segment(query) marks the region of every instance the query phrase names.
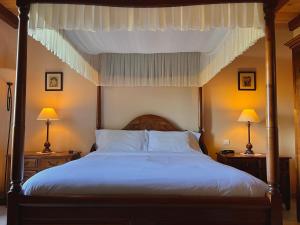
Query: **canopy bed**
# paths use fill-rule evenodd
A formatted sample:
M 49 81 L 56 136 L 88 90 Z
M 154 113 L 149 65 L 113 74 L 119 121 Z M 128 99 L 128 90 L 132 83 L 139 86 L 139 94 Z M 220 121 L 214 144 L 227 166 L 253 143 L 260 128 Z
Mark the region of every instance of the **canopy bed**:
M 276 89 L 275 30 L 274 18 L 277 0 L 238 0 L 224 1 L 220 0 L 124 1 L 114 0 L 110 1 L 100 0 L 18 0 L 17 4 L 19 8 L 18 44 L 15 103 L 11 185 L 8 195 L 8 225 L 31 224 L 193 224 L 230 225 L 247 224 L 252 225 L 267 224 L 278 225 L 282 224 L 280 195 L 278 189 L 278 145 Z M 27 53 L 27 34 L 39 41 L 69 66 L 98 86 L 97 129 L 101 129 L 101 86 L 174 86 L 199 87 L 199 129 L 202 133 L 200 143 L 203 152 L 207 152 L 203 142 L 202 87 L 223 68 L 260 38 L 265 36 L 267 106 L 266 107 L 268 188 L 264 196 L 227 196 L 210 194 L 204 195 L 152 194 L 144 192 L 103 195 L 85 194 L 74 192 L 70 195 L 42 195 L 26 194 L 26 187 L 22 187 L 23 170 L 25 120 Z M 149 115 L 137 118 L 123 129 L 130 130 L 142 130 L 175 131 L 179 130 L 170 122 L 160 117 Z

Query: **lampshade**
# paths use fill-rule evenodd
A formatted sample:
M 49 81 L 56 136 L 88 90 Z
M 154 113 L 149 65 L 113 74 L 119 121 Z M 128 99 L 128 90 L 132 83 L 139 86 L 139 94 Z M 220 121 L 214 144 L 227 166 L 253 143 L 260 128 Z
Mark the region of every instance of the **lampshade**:
M 55 110 L 52 108 L 43 108 L 40 113 L 37 119 L 38 120 L 57 120 L 59 119 L 57 114 Z
M 256 123 L 260 121 L 259 117 L 255 111 L 254 109 L 244 109 L 240 115 L 238 121 L 241 122 L 254 122 Z

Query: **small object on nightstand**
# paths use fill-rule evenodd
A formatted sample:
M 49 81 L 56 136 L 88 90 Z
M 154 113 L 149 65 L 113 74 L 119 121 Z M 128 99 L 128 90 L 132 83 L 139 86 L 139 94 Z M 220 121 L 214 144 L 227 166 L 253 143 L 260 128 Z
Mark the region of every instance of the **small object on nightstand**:
M 217 155 L 217 161 L 226 165 L 234 167 L 238 169 L 246 172 L 266 182 L 267 182 L 266 167 L 266 154 L 242 154 L 238 153 L 232 154 L 222 154 L 220 151 Z M 290 186 L 289 163 L 290 157 L 281 157 L 279 162 L 280 170 L 280 179 L 279 188 L 282 195 L 282 200 L 287 210 L 291 209 L 290 208 L 290 201 L 291 195 Z
M 252 152 L 252 147 L 253 147 L 250 140 L 250 128 L 251 122 L 259 123 L 259 118 L 255 110 L 251 109 L 244 109 L 241 114 L 238 120 L 240 122 L 247 122 L 248 128 L 248 144 L 246 145 L 246 149 L 245 154 L 254 154 L 253 150 Z
M 228 154 L 233 154 L 236 152 L 234 150 L 230 150 L 226 149 L 227 150 L 221 150 L 220 153 L 225 155 Z

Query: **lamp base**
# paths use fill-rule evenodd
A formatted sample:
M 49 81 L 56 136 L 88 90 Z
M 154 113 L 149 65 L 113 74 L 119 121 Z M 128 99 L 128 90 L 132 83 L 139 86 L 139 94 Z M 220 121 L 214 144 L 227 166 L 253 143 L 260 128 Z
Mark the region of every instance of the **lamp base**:
M 252 152 L 252 147 L 253 147 L 251 143 L 248 143 L 246 146 L 246 152 L 245 150 L 244 154 L 254 154 L 253 150 Z
M 52 151 L 50 148 L 51 145 L 47 140 L 44 145 L 44 149 L 43 149 L 42 153 L 51 153 Z

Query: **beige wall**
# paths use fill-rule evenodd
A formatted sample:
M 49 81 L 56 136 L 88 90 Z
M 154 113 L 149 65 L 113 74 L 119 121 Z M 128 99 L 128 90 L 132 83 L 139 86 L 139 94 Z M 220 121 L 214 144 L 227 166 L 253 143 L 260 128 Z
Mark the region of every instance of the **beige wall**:
M 150 88 L 104 88 L 103 95 L 103 127 L 116 129 L 125 127 L 128 122 L 139 115 L 146 114 L 155 114 L 163 116 L 169 119 L 180 127 L 182 128 L 196 131 L 198 126 L 197 97 L 197 88 Z
M 77 74 L 66 65 L 62 63 L 54 56 L 38 43 L 29 38 L 28 47 L 28 73 L 26 127 L 26 132 L 25 151 L 41 151 L 45 140 L 45 124 L 41 121 L 37 121 L 36 119 L 42 107 L 51 106 L 56 108 L 61 120 L 53 123 L 51 127 L 50 140 L 55 151 L 65 151 L 71 149 L 80 150 L 86 153 L 94 141 L 94 132 L 96 112 L 96 87 Z M 16 48 L 16 31 L 12 29 L 0 20 L 0 68 L 15 68 Z M 44 75 L 45 71 L 60 71 L 64 72 L 64 92 L 44 92 Z M 2 129 L 2 124 L 7 123 L 7 116 L 4 110 L 5 105 L 6 91 L 5 83 L 0 82 L 0 116 L 1 120 L 0 125 Z M 2 134 L 6 132 L 1 130 L 0 136 L 1 166 L 3 165 L 4 152 L 6 143 L 5 142 L 6 135 Z M 2 180 L 3 173 L 1 171 L 0 180 L 2 185 L 3 179 Z
M 60 151 L 71 149 L 84 150 L 88 149 L 90 145 L 94 141 L 93 132 L 95 125 L 94 121 L 96 108 L 95 104 L 96 100 L 96 87 L 91 83 L 87 81 L 72 70 L 65 64 L 61 63 L 59 59 L 54 56 L 38 43 L 29 38 L 28 45 L 28 57 L 27 102 L 26 125 L 26 132 L 25 151 L 40 151 L 45 139 L 45 123 L 36 120 L 36 119 L 42 107 L 50 106 L 55 108 L 62 120 L 52 123 L 50 136 L 53 150 Z M 9 46 L 5 52 L 6 56 L 5 64 L 0 67 L 9 67 L 14 68 L 16 45 L 16 32 L 1 21 L 0 28 L 2 42 L 1 46 Z M 46 71 L 60 71 L 64 72 L 64 92 L 44 92 L 44 75 Z
M 25 147 L 26 151 L 40 151 L 45 138 L 45 125 L 40 121 L 35 120 L 41 108 L 45 106 L 51 106 L 57 109 L 62 120 L 52 123 L 50 140 L 54 150 L 58 151 L 72 149 L 88 152 L 90 146 L 94 141 L 94 134 L 96 110 L 96 87 L 81 77 L 60 61 L 39 44 L 30 38 L 28 51 L 29 57 L 26 126 L 26 142 Z M 207 131 L 206 140 L 212 156 L 223 147 L 223 139 L 230 139 L 231 143 L 229 147 L 243 152 L 246 142 L 246 126 L 236 121 L 241 110 L 246 107 L 255 108 L 264 120 L 265 93 L 264 80 L 264 45 L 262 39 L 242 56 L 237 58 L 234 62 L 223 70 L 204 87 L 205 103 L 205 127 Z M 121 128 L 137 115 L 148 113 L 159 114 L 168 118 L 177 123 L 181 128 L 197 130 L 197 88 L 104 88 L 103 95 L 103 125 L 107 128 Z M 277 33 L 278 57 L 278 85 L 280 144 L 280 150 L 282 154 L 294 156 L 293 100 L 291 64 L 291 54 L 288 48 L 281 45 L 293 35 L 287 31 L 286 27 L 280 27 Z M 14 68 L 15 54 L 16 32 L 0 21 L 0 67 L 9 67 Z M 237 92 L 237 70 L 246 68 L 255 68 L 257 72 L 257 92 Z M 64 92 L 44 92 L 44 71 L 57 71 L 64 71 Z M 264 152 L 266 144 L 264 122 L 253 125 L 253 140 L 254 150 L 258 152 Z
M 247 137 L 247 132 L 246 125 L 236 121 L 243 108 L 255 108 L 263 121 L 258 124 L 252 124 L 254 150 L 258 152 L 264 152 L 266 144 L 265 135 L 265 110 L 266 94 L 265 89 L 264 40 L 262 39 L 255 45 L 242 55 L 235 60 L 231 65 L 225 68 L 213 79 L 204 87 L 205 111 L 205 125 L 208 134 L 207 141 L 211 149 L 217 150 L 223 147 L 223 139 L 231 139 L 230 147 L 243 151 Z M 277 31 L 277 65 L 278 87 L 278 111 L 280 143 L 280 154 L 294 156 L 294 138 L 293 115 L 293 85 L 292 70 L 291 51 L 283 44 L 291 38 L 291 36 L 286 27 L 281 26 Z M 257 78 L 257 91 L 238 91 L 237 86 L 237 70 L 256 70 Z
M 216 152 L 223 148 L 231 148 L 240 151 L 244 151 L 247 140 L 247 131 L 246 124 L 236 122 L 243 108 L 255 108 L 263 121 L 258 124 L 252 124 L 252 142 L 254 152 L 265 152 L 266 146 L 265 113 L 266 91 L 265 93 L 264 40 L 262 39 L 241 56 L 234 60 L 232 64 L 224 69 L 204 87 L 205 111 L 205 126 L 207 133 L 205 138 L 212 155 Z M 277 28 L 276 36 L 277 40 L 277 65 L 278 87 L 278 110 L 280 155 L 292 156 L 291 174 L 293 183 L 295 185 L 295 164 L 294 160 L 295 150 L 293 111 L 293 83 L 292 70 L 291 51 L 283 45 L 293 36 L 284 25 Z M 257 74 L 257 92 L 248 91 L 244 92 L 237 89 L 237 71 L 245 69 L 255 69 Z M 230 139 L 230 146 L 223 145 L 223 139 Z
M 4 171 L 5 167 L 5 156 L 7 141 L 8 123 L 9 119 L 9 115 L 6 110 L 6 84 L 1 78 L 0 81 L 0 171 L 2 171 Z M 1 172 L 0 175 L 0 194 L 1 192 L 1 187 L 3 186 L 4 178 L 4 174 Z

